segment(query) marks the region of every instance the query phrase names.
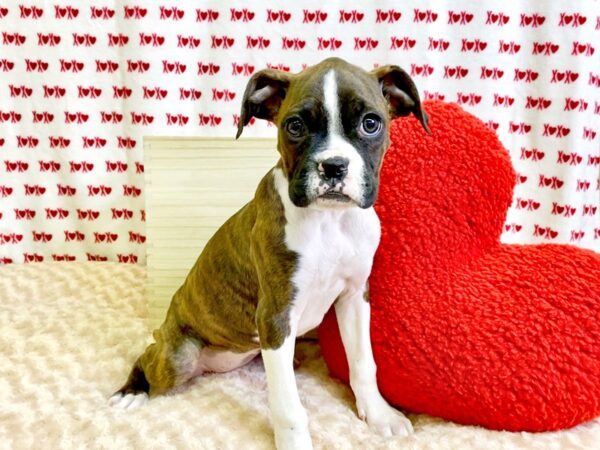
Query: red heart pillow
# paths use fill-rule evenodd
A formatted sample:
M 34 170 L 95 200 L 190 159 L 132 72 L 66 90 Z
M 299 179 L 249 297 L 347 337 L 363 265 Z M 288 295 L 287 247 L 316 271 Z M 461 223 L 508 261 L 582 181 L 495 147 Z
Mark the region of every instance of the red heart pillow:
M 370 281 L 372 313 L 371 332 L 381 392 L 392 404 L 411 411 L 425 413 L 465 424 L 475 424 L 495 429 L 541 431 L 570 427 L 600 415 L 600 254 L 566 245 L 506 245 L 499 242 L 507 210 L 511 202 L 515 178 L 508 154 L 497 138 L 481 121 L 452 104 L 426 101 L 424 108 L 429 115 L 433 136 L 427 136 L 415 119 L 401 119 L 391 124 L 391 144 L 382 170 L 380 195 L 376 209 L 382 222 L 382 236 Z M 319 329 L 323 355 L 333 375 L 348 381 L 348 369 L 333 310 Z

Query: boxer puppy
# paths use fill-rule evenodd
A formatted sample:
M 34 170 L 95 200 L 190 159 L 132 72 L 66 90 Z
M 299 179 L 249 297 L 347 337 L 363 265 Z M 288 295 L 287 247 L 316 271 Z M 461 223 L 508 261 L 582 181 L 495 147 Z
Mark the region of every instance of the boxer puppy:
M 265 368 L 277 449 L 312 449 L 307 416 L 299 398 L 293 368 L 295 338 L 318 326 L 329 308 L 334 305 L 349 365 L 351 387 L 355 395 L 358 415 L 384 436 L 405 435 L 412 431 L 411 422 L 385 402 L 378 389 L 369 331 L 370 310 L 367 282 L 380 236 L 380 224 L 373 207 L 377 196 L 381 164 L 389 144 L 388 129 L 390 118 L 414 114 L 428 132 L 427 117 L 422 109 L 417 89 L 408 74 L 397 66 L 383 66 L 369 73 L 338 58 L 330 58 L 297 74 L 267 69 L 253 75 L 245 90 L 236 138 L 252 117 L 272 121 L 278 128 L 277 149 L 281 158 L 259 183 L 254 198 L 226 222 L 209 241 L 181 287 L 174 294 L 163 325 L 153 334 L 155 340 L 136 361 L 126 383 L 113 396 L 110 403 L 128 409 L 143 404 L 150 394 L 161 393 L 206 372 L 224 372 L 243 366 L 261 352 Z

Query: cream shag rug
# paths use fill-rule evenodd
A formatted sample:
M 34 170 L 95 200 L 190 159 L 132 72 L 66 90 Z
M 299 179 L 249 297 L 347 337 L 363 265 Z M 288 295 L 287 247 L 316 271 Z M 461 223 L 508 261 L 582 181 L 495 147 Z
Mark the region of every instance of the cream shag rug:
M 38 263 L 0 267 L 0 449 L 229 449 L 273 449 L 264 370 L 260 358 L 243 368 L 229 373 L 198 378 L 178 393 L 153 399 L 142 408 L 131 413 L 108 407 L 107 399 L 124 381 L 133 362 L 149 341 L 144 319 L 146 312 L 144 297 L 145 271 L 143 267 L 111 263 Z M 303 342 L 296 348 L 301 365 L 296 374 L 302 401 L 309 415 L 315 449 L 491 450 L 498 449 L 537 449 L 541 450 L 600 449 L 600 419 L 563 432 L 539 434 L 495 432 L 476 427 L 461 426 L 422 415 L 411 415 L 416 433 L 408 438 L 379 438 L 356 416 L 350 389 L 328 377 L 326 367 L 315 343 Z

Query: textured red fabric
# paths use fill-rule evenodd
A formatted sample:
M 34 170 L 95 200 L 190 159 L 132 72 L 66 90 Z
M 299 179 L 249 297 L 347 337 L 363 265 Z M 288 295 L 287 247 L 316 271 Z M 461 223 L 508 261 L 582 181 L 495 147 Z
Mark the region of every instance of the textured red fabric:
M 481 425 L 493 429 L 540 431 L 570 427 L 600 415 L 600 254 L 566 245 L 504 245 L 499 240 L 516 179 L 509 156 L 493 132 L 477 119 L 455 105 L 427 101 L 424 107 L 430 117 L 432 136 L 427 136 L 414 118 L 396 120 L 391 127 L 391 145 L 384 164 L 377 210 L 382 224 L 382 237 L 370 281 L 372 312 L 371 332 L 380 389 L 389 402 L 401 408 L 437 416 L 460 423 Z M 333 375 L 348 381 L 348 369 L 334 314 L 331 310 L 320 329 L 322 352 Z

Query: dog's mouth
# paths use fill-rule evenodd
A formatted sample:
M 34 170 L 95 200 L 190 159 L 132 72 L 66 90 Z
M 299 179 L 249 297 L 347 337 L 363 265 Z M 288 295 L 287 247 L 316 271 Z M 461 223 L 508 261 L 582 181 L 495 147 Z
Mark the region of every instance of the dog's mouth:
M 352 201 L 352 199 L 348 196 L 338 191 L 329 190 L 323 194 L 318 196 L 317 198 L 319 199 L 336 201 L 344 203 L 347 203 Z

